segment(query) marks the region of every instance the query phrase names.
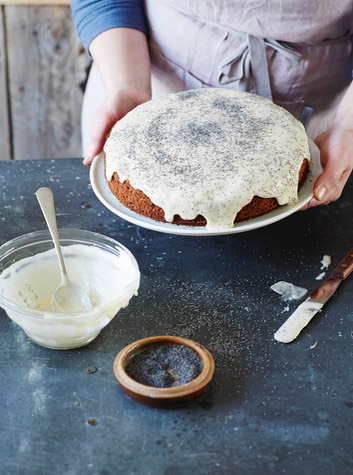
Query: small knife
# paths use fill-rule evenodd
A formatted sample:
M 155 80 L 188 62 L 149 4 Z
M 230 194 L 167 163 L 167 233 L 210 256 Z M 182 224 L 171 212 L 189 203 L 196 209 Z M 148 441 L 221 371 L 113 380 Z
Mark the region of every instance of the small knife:
M 281 343 L 288 343 L 294 340 L 302 330 L 321 309 L 324 305 L 335 292 L 342 281 L 348 277 L 353 270 L 353 247 L 334 270 L 329 278 L 322 283 L 318 288 L 314 290 L 310 296 L 302 303 L 298 307 L 279 329 L 277 331 L 274 335 L 274 338 Z

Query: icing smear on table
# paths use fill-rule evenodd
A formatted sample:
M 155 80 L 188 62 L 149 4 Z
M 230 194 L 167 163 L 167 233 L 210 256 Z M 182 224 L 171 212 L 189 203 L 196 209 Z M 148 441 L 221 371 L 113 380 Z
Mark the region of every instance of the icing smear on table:
M 271 286 L 270 289 L 281 295 L 282 300 L 288 301 L 297 300 L 301 299 L 307 293 L 307 289 L 300 287 L 284 281 L 279 281 Z

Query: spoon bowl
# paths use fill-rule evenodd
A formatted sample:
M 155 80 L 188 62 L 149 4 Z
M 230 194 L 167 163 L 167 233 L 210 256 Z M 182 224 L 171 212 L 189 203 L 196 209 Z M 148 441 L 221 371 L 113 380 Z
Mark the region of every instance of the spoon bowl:
M 92 308 L 92 304 L 90 298 L 82 288 L 72 282 L 67 276 L 68 275 L 61 273 L 61 281 L 60 285 L 56 288 L 54 292 L 51 300 L 51 304 L 54 311 L 66 313 L 71 311 L 74 312 L 90 310 Z
M 56 216 L 53 193 L 51 189 L 47 187 L 43 187 L 37 190 L 36 195 L 47 224 L 50 233 L 52 238 L 59 262 L 61 274 L 61 282 L 54 292 L 51 301 L 52 309 L 57 312 L 76 312 L 90 310 L 92 307 L 92 303 L 87 293 L 79 286 L 71 281 L 68 277 L 60 243 L 57 225 Z

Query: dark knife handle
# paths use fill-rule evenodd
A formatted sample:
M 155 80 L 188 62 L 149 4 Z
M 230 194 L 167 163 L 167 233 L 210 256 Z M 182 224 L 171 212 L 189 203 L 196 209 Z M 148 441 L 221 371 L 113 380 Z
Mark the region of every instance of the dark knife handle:
M 333 271 L 332 275 L 342 280 L 343 280 L 348 277 L 353 270 L 353 248 L 352 248 Z

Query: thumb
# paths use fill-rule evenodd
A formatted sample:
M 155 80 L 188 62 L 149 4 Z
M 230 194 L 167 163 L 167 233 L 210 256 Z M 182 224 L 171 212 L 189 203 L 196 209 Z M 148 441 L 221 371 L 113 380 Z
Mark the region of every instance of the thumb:
M 93 118 L 91 123 L 89 140 L 86 154 L 84 158 L 83 165 L 91 165 L 95 157 L 102 151 L 107 137 L 111 129 L 118 119 L 118 117 L 114 111 L 109 108 L 105 107 L 104 102 L 98 109 Z

